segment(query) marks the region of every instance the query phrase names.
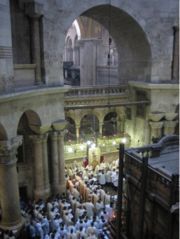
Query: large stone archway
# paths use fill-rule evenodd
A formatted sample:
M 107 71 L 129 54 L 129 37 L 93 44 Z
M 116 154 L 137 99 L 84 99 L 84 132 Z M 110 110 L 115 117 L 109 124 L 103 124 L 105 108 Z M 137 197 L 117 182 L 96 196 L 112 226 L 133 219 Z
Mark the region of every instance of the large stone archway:
M 117 46 L 119 61 L 118 72 L 119 70 L 119 83 L 124 83 L 133 80 L 147 81 L 151 79 L 151 48 L 147 37 L 145 33 L 140 25 L 130 14 L 119 7 L 111 6 L 107 4 L 102 3 L 102 5 L 96 3 L 93 7 L 92 4 L 86 4 L 86 7 L 83 8 L 78 5 L 75 12 L 68 12 L 68 16 L 65 21 L 61 18 L 61 14 L 56 15 L 56 29 L 60 28 L 59 29 L 59 36 L 49 24 L 47 20 L 44 21 L 44 25 L 48 27 L 44 27 L 45 35 L 45 45 L 48 40 L 48 48 L 46 48 L 47 54 L 52 54 L 48 58 L 46 68 L 52 67 L 48 70 L 50 70 L 51 72 L 55 65 L 59 64 L 58 72 L 62 71 L 62 58 L 65 41 L 66 33 L 70 26 L 70 20 L 72 22 L 79 16 L 86 16 L 95 20 L 101 24 L 109 31 L 115 42 Z M 51 41 L 54 45 L 49 45 L 50 35 L 51 31 Z M 53 74 L 56 74 L 57 69 L 53 70 Z M 58 80 L 62 75 L 63 74 L 58 74 Z M 58 24 L 61 19 L 61 26 Z M 46 28 L 48 28 L 48 32 L 46 32 Z M 69 6 L 70 8 L 73 6 Z

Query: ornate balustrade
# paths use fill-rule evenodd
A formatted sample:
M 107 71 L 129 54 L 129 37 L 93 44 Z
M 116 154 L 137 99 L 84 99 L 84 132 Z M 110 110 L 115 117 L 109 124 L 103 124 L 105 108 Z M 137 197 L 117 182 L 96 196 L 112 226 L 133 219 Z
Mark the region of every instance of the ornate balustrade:
M 112 86 L 101 86 L 83 87 L 74 87 L 69 91 L 65 94 L 65 98 L 73 97 L 77 97 L 82 96 L 80 97 L 95 96 L 102 96 L 113 95 L 125 94 L 127 89 L 127 86 L 125 85 L 116 85 Z

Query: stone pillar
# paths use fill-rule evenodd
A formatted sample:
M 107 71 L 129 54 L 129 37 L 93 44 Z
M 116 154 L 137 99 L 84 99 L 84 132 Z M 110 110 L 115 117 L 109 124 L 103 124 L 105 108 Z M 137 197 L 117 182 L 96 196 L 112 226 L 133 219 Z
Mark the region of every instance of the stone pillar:
M 100 40 L 94 39 L 82 39 L 84 40 L 79 40 L 80 48 L 80 79 L 83 79 L 83 81 L 81 81 L 81 86 L 91 86 L 96 84 L 96 76 L 97 58 L 97 45 L 99 44 Z
M 40 33 L 40 19 L 42 15 L 43 9 L 43 5 L 40 3 L 33 2 L 27 1 L 25 4 L 25 11 L 28 16 L 29 16 L 31 23 L 31 45 L 32 51 L 31 49 L 32 55 L 32 63 L 36 64 L 36 71 L 35 84 L 40 84 L 42 83 L 41 70 L 41 52 Z
M 65 173 L 64 152 L 64 131 L 59 131 L 58 136 L 58 154 L 59 170 L 59 193 L 61 194 L 66 191 Z
M 14 70 L 13 67 L 13 62 L 12 43 L 11 23 L 10 9 L 9 2 L 11 1 L 1 1 L 0 8 L 0 93 L 4 92 L 8 92 L 12 90 L 14 84 L 13 81 Z
M 16 163 L 17 161 L 16 156 L 16 152 L 18 147 L 22 142 L 22 137 L 16 137 L 11 140 L 7 141 L 0 141 L 0 204 L 2 213 L 2 217 L 0 223 L 0 227 L 4 229 L 16 229 L 20 228 L 23 222 L 22 220 L 20 208 L 18 181 Z
M 66 125 L 66 121 L 64 120 L 59 120 L 61 121 L 52 124 L 54 130 L 58 132 L 57 135 L 57 139 L 58 157 L 58 161 L 59 179 L 59 183 L 58 181 L 59 187 L 59 193 L 61 194 L 65 192 L 66 190 L 65 174 L 65 170 L 64 153 L 64 130 Z
M 31 21 L 31 33 L 32 39 L 31 37 L 32 53 L 32 63 L 36 64 L 36 72 L 35 84 L 40 84 L 42 83 L 41 74 L 41 58 L 40 41 L 40 30 L 39 26 L 40 22 L 40 16 L 38 15 L 34 15 L 30 17 Z
M 103 124 L 103 122 L 100 122 L 99 125 L 99 136 L 102 137 Z
M 75 66 L 79 66 L 80 60 L 80 50 L 78 46 L 75 46 L 74 49 L 74 64 Z
M 120 133 L 124 133 L 125 129 L 125 115 L 121 115 L 119 121 L 119 125 L 120 127 L 119 126 Z M 120 120 L 121 118 L 121 122 Z
M 121 132 L 121 121 L 119 116 L 117 116 L 117 134 Z
M 44 198 L 44 179 L 43 162 L 43 149 L 42 147 L 43 135 L 35 135 L 33 136 L 32 136 L 34 148 L 34 174 L 33 172 L 34 178 L 34 196 L 36 199 L 43 198 Z
M 177 125 L 177 121 L 164 121 L 164 133 L 165 135 L 169 135 L 174 134 L 176 125 Z
M 41 134 L 39 135 L 34 135 L 32 136 L 34 147 L 34 197 L 37 199 L 42 198 L 46 198 L 48 197 L 50 193 L 49 180 L 49 167 L 48 163 L 47 146 L 47 134 Z
M 55 196 L 58 192 L 59 194 L 59 170 L 58 153 L 58 146 L 57 142 L 58 136 L 57 132 L 53 131 L 51 134 L 51 155 L 52 159 L 51 157 L 52 167 L 52 191 Z
M 172 80 L 178 81 L 179 73 L 179 27 L 173 27 L 174 33 L 174 39 L 173 54 L 172 69 Z
M 48 158 L 47 143 L 47 136 L 49 135 L 45 134 L 43 136 L 42 144 L 43 150 L 42 154 L 43 152 L 43 158 L 44 174 L 44 185 L 45 197 L 48 197 L 50 193 L 49 177 L 49 171 Z
M 80 132 L 80 125 L 76 125 L 76 136 L 77 144 L 79 142 Z
M 152 138 L 156 139 L 159 139 L 162 135 L 162 129 L 164 122 L 155 122 L 151 121 L 149 122 L 151 129 L 151 140 Z

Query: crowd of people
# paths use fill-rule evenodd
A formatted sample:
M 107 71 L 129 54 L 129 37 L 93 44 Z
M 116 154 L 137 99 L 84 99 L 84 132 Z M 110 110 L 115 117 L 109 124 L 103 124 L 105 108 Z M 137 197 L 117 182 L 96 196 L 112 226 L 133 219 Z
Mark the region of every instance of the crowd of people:
M 107 227 L 107 223 L 115 217 L 115 213 L 117 194 L 113 195 L 107 192 L 106 185 L 116 188 L 118 179 L 117 162 L 116 160 L 111 163 L 101 163 L 94 168 L 90 165 L 84 167 L 75 163 L 72 166 L 65 169 L 66 173 L 66 183 L 67 181 L 66 193 L 60 196 L 58 195 L 48 198 L 46 201 L 41 199 L 40 200 L 26 203 L 21 200 L 21 211 L 25 221 L 25 225 L 19 236 L 11 231 L 0 231 L 0 238 L 5 239 L 13 239 L 17 238 L 32 239 L 93 239 L 99 238 L 108 239 L 110 233 Z

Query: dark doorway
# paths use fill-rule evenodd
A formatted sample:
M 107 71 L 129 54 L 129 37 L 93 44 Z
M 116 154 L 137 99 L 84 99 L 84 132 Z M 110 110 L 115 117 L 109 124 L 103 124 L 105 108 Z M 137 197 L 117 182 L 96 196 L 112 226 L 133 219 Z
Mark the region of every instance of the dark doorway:
M 24 201 L 25 202 L 29 201 L 28 200 L 27 187 L 28 186 L 22 186 L 20 187 L 19 188 L 20 200 Z

